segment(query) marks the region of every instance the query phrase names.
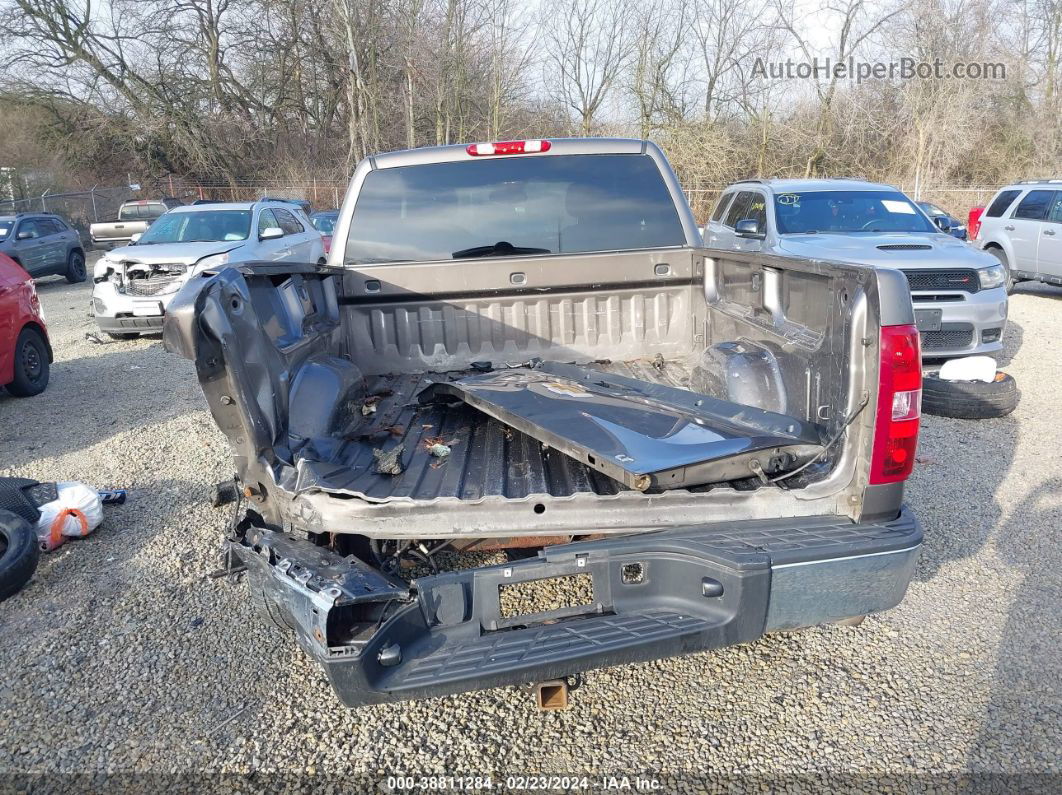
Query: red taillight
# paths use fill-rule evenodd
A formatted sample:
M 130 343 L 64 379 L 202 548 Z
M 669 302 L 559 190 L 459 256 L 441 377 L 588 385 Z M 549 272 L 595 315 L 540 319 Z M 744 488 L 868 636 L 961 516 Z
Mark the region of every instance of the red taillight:
M 330 248 L 332 240 L 332 235 L 322 235 L 322 240 L 324 253 L 326 254 L 330 253 Z
M 524 141 L 512 141 L 470 144 L 465 148 L 468 154 L 474 156 L 507 155 L 546 152 L 551 148 L 551 143 L 546 140 L 526 140 Z
M 881 334 L 878 399 L 874 441 L 869 483 L 880 484 L 905 480 L 913 470 L 919 427 L 922 381 L 921 357 L 918 330 L 912 325 L 882 326 Z

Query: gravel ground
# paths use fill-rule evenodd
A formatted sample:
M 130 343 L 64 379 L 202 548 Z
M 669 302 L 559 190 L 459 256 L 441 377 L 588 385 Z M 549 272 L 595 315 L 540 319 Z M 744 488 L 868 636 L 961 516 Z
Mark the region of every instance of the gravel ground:
M 1021 286 L 1013 299 L 1005 359 L 1024 396 L 1012 417 L 980 422 L 925 418 L 918 469 L 907 494 L 924 523 L 928 543 L 905 602 L 855 628 L 830 627 L 768 637 L 754 644 L 658 662 L 590 672 L 567 712 L 538 714 L 528 694 L 508 689 L 350 711 L 338 705 L 322 675 L 289 638 L 270 630 L 253 614 L 242 587 L 208 579 L 225 517 L 208 506 L 209 487 L 230 474 L 227 447 L 208 414 L 190 363 L 165 353 L 157 337 L 98 346 L 84 338 L 94 327 L 86 312 L 90 286 L 47 280 L 39 285 L 57 357 L 46 394 L 22 401 L 0 393 L 0 473 L 131 489 L 127 505 L 108 509 L 106 523 L 92 536 L 46 556 L 28 588 L 0 606 L 0 773 L 235 773 L 253 789 L 283 773 L 336 776 L 325 780 L 351 790 L 381 774 L 654 774 L 669 789 L 693 789 L 710 777 L 847 774 L 846 785 L 878 789 L 871 776 L 935 776 L 934 782 L 954 784 L 956 774 L 1053 774 L 1054 779 L 1025 779 L 1034 789 L 1059 784 L 1062 719 L 1060 700 L 1062 466 L 1057 384 L 1062 383 L 1061 290 Z

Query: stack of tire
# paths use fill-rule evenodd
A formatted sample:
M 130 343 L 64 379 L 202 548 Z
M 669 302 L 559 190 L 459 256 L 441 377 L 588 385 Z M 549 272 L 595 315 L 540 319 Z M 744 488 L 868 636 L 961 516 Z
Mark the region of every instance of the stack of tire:
M 982 419 L 1006 416 L 1016 409 L 1020 396 L 1014 378 L 1008 374 L 997 371 L 993 380 L 988 382 L 978 380 L 964 381 L 944 380 L 935 373 L 925 373 L 923 380 L 922 409 L 926 414 L 965 419 Z

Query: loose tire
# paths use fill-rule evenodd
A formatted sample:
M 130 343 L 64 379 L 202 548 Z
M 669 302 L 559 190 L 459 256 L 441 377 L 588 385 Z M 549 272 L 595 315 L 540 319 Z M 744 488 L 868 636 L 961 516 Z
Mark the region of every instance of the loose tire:
M 43 392 L 49 382 L 49 362 L 48 347 L 42 335 L 36 329 L 27 327 L 23 329 L 16 341 L 14 361 L 14 380 L 5 386 L 10 394 L 17 397 L 30 397 Z
M 923 381 L 923 411 L 928 414 L 965 419 L 982 419 L 1006 416 L 1016 408 L 1020 395 L 1013 377 L 1005 373 L 997 372 L 995 380 L 989 383 L 978 381 L 948 381 L 941 379 L 935 374 L 926 374 Z
M 33 527 L 21 517 L 9 511 L 0 510 L 0 602 L 18 592 L 31 578 L 37 567 L 39 556 L 38 540 Z
M 85 257 L 83 253 L 79 250 L 75 250 L 70 252 L 68 259 L 68 265 L 65 277 L 68 283 L 80 283 L 85 281 L 87 277 L 87 271 Z

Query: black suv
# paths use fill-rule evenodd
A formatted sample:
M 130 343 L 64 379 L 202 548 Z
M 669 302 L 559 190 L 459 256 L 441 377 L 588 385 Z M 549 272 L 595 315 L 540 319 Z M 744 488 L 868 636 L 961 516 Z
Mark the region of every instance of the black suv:
M 18 262 L 34 278 L 50 275 L 62 275 L 71 283 L 83 282 L 86 278 L 86 260 L 79 233 L 68 223 L 58 216 L 50 213 L 20 213 L 16 215 L 0 216 L 0 251 Z

